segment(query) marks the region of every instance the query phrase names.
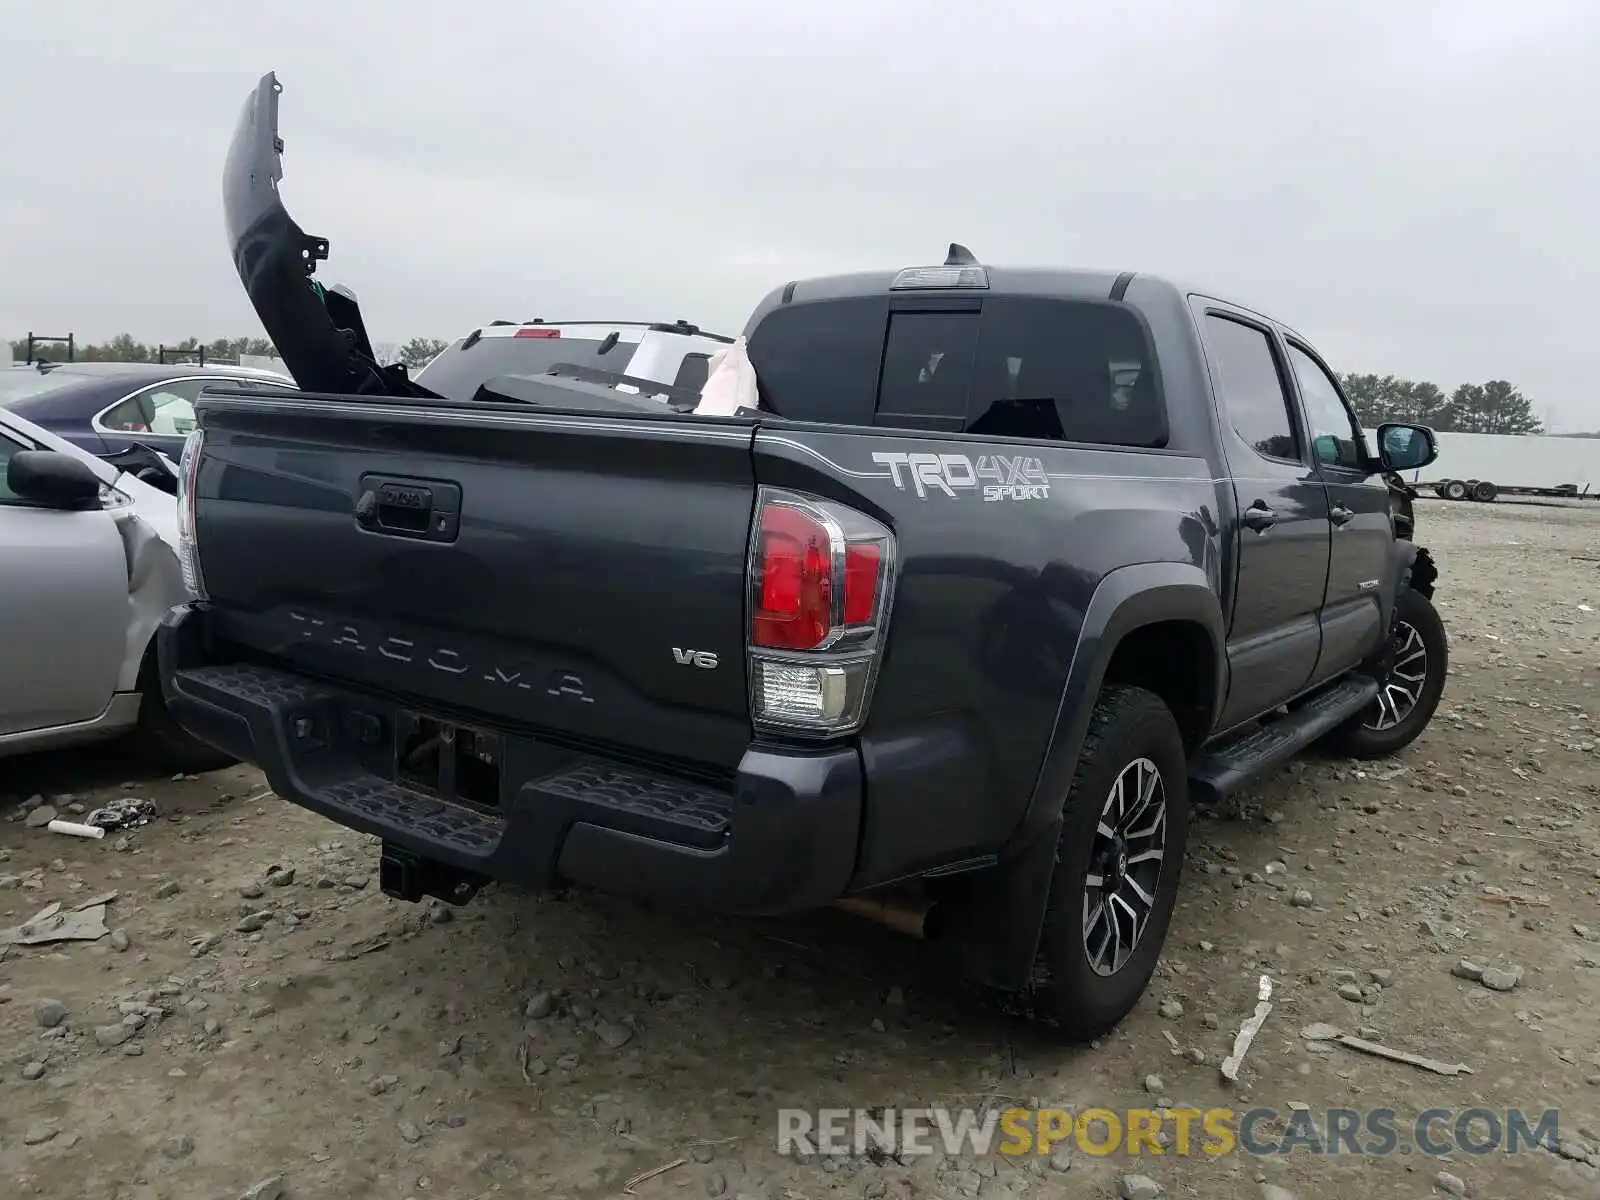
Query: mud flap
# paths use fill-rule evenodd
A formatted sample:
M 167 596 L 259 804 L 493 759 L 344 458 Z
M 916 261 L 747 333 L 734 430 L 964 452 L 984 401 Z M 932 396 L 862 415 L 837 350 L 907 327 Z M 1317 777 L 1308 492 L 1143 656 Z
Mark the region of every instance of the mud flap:
M 939 939 L 964 979 L 981 986 L 1009 992 L 1021 991 L 1030 981 L 1042 931 L 1047 902 L 1057 858 L 1062 821 L 1060 814 L 1018 853 L 980 879 L 974 878 L 971 890 L 952 903 L 942 906 L 944 927 Z

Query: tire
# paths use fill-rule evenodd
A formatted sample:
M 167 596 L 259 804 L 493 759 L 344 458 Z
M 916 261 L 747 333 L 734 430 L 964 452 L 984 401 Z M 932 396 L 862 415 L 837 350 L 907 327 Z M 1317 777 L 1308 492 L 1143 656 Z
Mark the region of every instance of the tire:
M 167 708 L 161 687 L 155 650 L 152 645 L 141 668 L 139 683 L 141 702 L 137 724 L 127 738 L 127 749 L 135 757 L 168 771 L 189 774 L 204 773 L 236 765 L 237 760 L 192 736 L 173 719 Z
M 1336 730 L 1330 739 L 1330 748 L 1348 757 L 1367 759 L 1388 757 L 1410 745 L 1426 729 L 1441 699 L 1448 673 L 1448 640 L 1443 623 L 1431 601 L 1410 587 L 1403 587 L 1397 597 L 1394 627 L 1378 668 L 1380 676 L 1380 699 Z M 1417 647 L 1422 653 L 1420 685 L 1415 683 Z M 1387 710 L 1383 707 L 1386 695 L 1395 708 Z M 1410 696 L 1410 706 L 1405 708 L 1399 697 Z
M 1170 923 L 1179 884 L 1189 816 L 1186 754 L 1180 730 L 1168 707 L 1152 691 L 1115 684 L 1106 686 L 1098 697 L 1065 807 L 1059 848 L 1026 1006 L 1029 1017 L 1050 1033 L 1075 1043 L 1095 1039 L 1115 1027 L 1136 1006 L 1152 975 Z M 1153 775 L 1158 786 L 1151 794 L 1165 802 L 1158 837 L 1137 837 L 1150 826 L 1134 792 L 1121 808 L 1127 837 L 1110 843 L 1097 830 L 1117 813 L 1115 790 L 1120 780 L 1124 796 Z M 1145 914 L 1129 952 L 1117 955 L 1102 914 L 1116 913 L 1125 936 L 1135 912 L 1126 896 Z M 1154 863 L 1137 861 L 1159 841 L 1160 856 Z M 1120 868 L 1137 889 L 1111 884 Z M 1102 913 L 1086 932 L 1086 910 Z
M 1472 488 L 1472 497 L 1474 501 L 1486 503 L 1494 502 L 1498 496 L 1498 490 L 1495 484 L 1489 481 L 1480 481 Z
M 1468 487 L 1464 481 L 1451 479 L 1445 482 L 1442 487 L 1442 494 L 1445 499 L 1455 501 L 1464 500 L 1468 494 Z

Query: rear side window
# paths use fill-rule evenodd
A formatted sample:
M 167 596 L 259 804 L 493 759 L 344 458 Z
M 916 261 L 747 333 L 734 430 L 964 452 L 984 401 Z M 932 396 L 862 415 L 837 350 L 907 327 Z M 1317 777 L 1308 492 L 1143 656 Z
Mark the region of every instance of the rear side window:
M 1143 325 L 1130 310 L 1108 303 L 994 295 L 981 300 L 981 311 L 890 311 L 886 296 L 832 301 L 775 310 L 763 319 L 751 339 L 751 356 L 767 403 L 776 413 L 794 419 L 1142 447 L 1163 446 L 1167 436 L 1165 413 L 1152 352 Z
M 122 401 L 100 417 L 100 423 L 105 429 L 117 432 L 152 433 L 180 437 L 193 429 L 195 415 L 193 405 L 207 380 L 180 380 L 156 385 Z
M 637 348 L 637 342 L 617 342 L 601 353 L 606 341 L 590 338 L 489 336 L 465 346 L 466 339 L 451 344 L 416 375 L 416 382 L 450 400 L 470 401 L 482 385 L 494 377 L 505 375 L 541 375 L 560 363 L 623 374 Z
M 1289 409 L 1289 401 L 1268 334 L 1258 328 L 1214 314 L 1206 315 L 1206 340 L 1213 358 L 1214 382 L 1231 425 L 1245 443 L 1265 458 L 1299 462 L 1299 447 Z

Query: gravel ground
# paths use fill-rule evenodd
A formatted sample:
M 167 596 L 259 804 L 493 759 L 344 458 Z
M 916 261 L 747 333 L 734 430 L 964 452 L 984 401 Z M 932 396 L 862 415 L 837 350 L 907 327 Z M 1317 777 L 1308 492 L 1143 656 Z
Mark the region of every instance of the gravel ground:
M 114 759 L 89 753 L 0 764 L 0 928 L 110 893 L 107 937 L 0 953 L 0 1196 L 86 1199 L 612 1197 L 636 1174 L 679 1163 L 635 1187 L 638 1196 L 860 1197 L 1101 1195 L 1312 1196 L 1600 1195 L 1600 579 L 1600 510 L 1422 503 L 1418 522 L 1441 563 L 1440 602 L 1452 635 L 1453 675 L 1433 728 L 1393 763 L 1305 760 L 1224 811 L 1200 818 L 1166 957 L 1141 1008 L 1099 1046 L 1063 1049 L 959 995 L 909 941 L 836 912 L 781 923 L 709 919 L 583 893 L 530 898 L 493 891 L 462 910 L 397 904 L 377 892 L 375 845 L 273 798 L 250 769 L 172 780 L 141 779 Z M 1142 1155 L 893 1159 L 780 1158 L 775 1143 L 778 1107 L 1028 1104 L 1228 1107 L 1395 1108 L 1404 1123 L 1427 1108 L 1561 1109 L 1561 1153 L 1361 1156 Z M 134 832 L 85 843 L 36 828 L 41 803 L 71 813 L 124 795 L 154 800 L 160 819 Z M 1473 1071 L 1453 1078 L 1300 1036 L 1319 1021 Z M 1217 1071 L 1267 974 L 1275 1006 L 1232 1085 Z M 1486 983 L 1463 977 L 1462 959 L 1489 970 Z

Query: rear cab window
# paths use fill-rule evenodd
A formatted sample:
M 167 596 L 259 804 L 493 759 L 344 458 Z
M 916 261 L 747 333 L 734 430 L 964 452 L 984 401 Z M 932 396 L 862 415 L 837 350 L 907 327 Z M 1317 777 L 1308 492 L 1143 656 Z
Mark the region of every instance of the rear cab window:
M 751 354 L 767 406 L 790 419 L 1144 448 L 1164 447 L 1169 436 L 1152 346 L 1142 321 L 1131 309 L 1109 302 L 998 295 L 975 301 L 892 306 L 882 297 L 829 301 L 769 314 L 751 337 Z

